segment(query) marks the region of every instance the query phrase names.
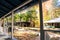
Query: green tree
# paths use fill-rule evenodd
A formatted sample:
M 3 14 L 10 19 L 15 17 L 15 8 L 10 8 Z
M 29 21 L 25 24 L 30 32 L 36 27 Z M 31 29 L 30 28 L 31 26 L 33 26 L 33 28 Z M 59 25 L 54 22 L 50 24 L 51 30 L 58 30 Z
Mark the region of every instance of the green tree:
M 17 12 L 14 16 L 14 22 L 15 22 L 19 21 L 19 14 Z
M 24 14 L 20 14 L 19 17 L 20 19 L 20 21 L 21 23 L 23 16 L 24 18 Z
M 33 22 L 34 24 L 36 23 L 32 20 L 35 20 L 35 22 L 37 18 L 36 14 L 36 10 L 30 10 L 26 12 L 26 18 L 28 21 L 29 19 L 31 23 L 33 26 Z

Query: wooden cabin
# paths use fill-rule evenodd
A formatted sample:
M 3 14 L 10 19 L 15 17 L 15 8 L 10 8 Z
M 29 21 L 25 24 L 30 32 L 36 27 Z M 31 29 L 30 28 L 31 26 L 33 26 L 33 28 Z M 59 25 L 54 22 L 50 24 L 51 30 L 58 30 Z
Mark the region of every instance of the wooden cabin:
M 60 18 L 54 18 L 56 19 L 52 19 L 44 22 L 45 26 L 46 24 L 50 26 L 54 26 L 56 28 L 60 28 Z

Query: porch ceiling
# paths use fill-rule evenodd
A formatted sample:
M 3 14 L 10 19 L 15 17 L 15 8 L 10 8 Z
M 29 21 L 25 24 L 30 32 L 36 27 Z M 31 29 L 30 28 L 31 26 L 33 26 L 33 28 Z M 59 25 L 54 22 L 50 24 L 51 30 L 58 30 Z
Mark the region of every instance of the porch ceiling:
M 0 19 L 2 17 L 17 7 L 21 5 L 25 2 L 30 1 L 28 0 L 0 0 Z M 32 5 L 30 3 L 38 2 L 36 1 L 38 0 L 33 0 L 29 3 L 30 4 L 25 5 L 27 9 L 27 6 Z M 24 6 L 23 5 L 23 7 L 24 7 Z M 21 6 L 21 8 L 22 8 L 22 7 Z
M 12 10 L 18 6 L 23 4 L 25 2 L 29 0 L 0 0 L 0 18 L 11 11 Z

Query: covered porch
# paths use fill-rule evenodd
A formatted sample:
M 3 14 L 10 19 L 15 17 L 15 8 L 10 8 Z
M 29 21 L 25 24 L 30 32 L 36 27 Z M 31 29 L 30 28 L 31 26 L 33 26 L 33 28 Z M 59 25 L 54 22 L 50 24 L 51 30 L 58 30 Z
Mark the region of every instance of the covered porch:
M 40 40 L 40 30 L 41 30 L 41 40 L 43 40 L 44 36 L 42 34 L 44 34 L 43 28 L 42 27 L 43 27 L 43 22 L 42 19 L 38 21 L 41 21 L 40 23 L 42 24 L 42 25 L 40 25 L 41 26 L 41 29 L 40 28 L 34 28 L 32 27 L 32 28 L 29 28 L 29 31 L 27 27 L 26 28 L 21 28 L 21 27 L 20 28 L 16 28 L 16 30 L 14 31 L 15 26 L 14 26 L 14 15 L 17 10 L 20 10 L 20 11 L 32 6 L 32 5 L 34 5 L 37 3 L 41 6 L 39 7 L 40 9 L 39 10 L 41 11 L 40 18 L 42 18 L 41 14 L 42 15 L 42 0 L 1 0 L 0 3 L 1 6 L 0 6 L 0 26 L 1 26 L 1 31 L 3 31 L 3 32 L 1 32 L 0 37 L 1 39 L 0 40 Z M 11 25 L 10 26 L 7 25 L 8 24 L 7 22 L 8 22 L 8 18 L 7 17 L 9 17 L 9 16 L 11 17 Z M 29 35 L 29 34 L 33 34 L 33 37 L 35 36 L 37 36 L 37 37 L 33 38 L 30 37 L 31 35 Z M 10 30 L 11 32 L 8 32 L 8 29 L 10 27 L 11 29 Z M 19 35 L 23 36 L 23 37 L 19 38 L 20 37 Z M 26 38 L 26 34 L 27 34 L 28 38 Z M 20 33 L 16 36 L 17 33 Z M 30 30 L 35 29 L 33 31 Z M 14 32 L 16 33 L 15 35 Z M 44 3 L 45 1 L 43 1 Z M 36 31 L 38 29 L 38 31 Z M 24 39 L 24 38 L 26 38 L 26 39 Z M 25 33 L 22 33 L 25 32 Z M 20 10 L 20 9 L 22 9 Z M 17 30 L 19 30 L 17 31 Z M 6 20 L 7 20 L 7 21 Z M 36 31 L 36 32 L 35 31 Z M 27 33 L 28 33 L 28 34 Z M 24 36 L 25 36 L 25 37 Z M 23 37 L 24 37 L 24 38 Z M 42 37 L 43 37 L 43 38 Z M 29 39 L 30 38 L 30 39 Z

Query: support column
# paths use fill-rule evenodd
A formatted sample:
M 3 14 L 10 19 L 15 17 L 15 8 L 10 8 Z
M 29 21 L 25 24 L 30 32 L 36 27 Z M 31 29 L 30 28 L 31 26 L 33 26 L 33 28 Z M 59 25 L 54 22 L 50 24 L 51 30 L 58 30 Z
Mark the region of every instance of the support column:
M 7 24 L 6 29 L 8 35 L 8 18 L 6 18 Z
M 45 38 L 44 39 L 45 34 L 44 36 L 43 24 L 43 17 L 42 6 L 42 0 L 39 0 L 39 6 L 40 18 L 40 40 L 44 40 Z
M 4 32 L 5 25 L 5 21 L 3 17 L 2 21 L 3 19 L 3 30 Z
M 12 26 L 11 37 L 13 40 L 13 33 L 14 21 L 13 22 L 14 16 L 13 17 L 14 12 L 12 10 Z

